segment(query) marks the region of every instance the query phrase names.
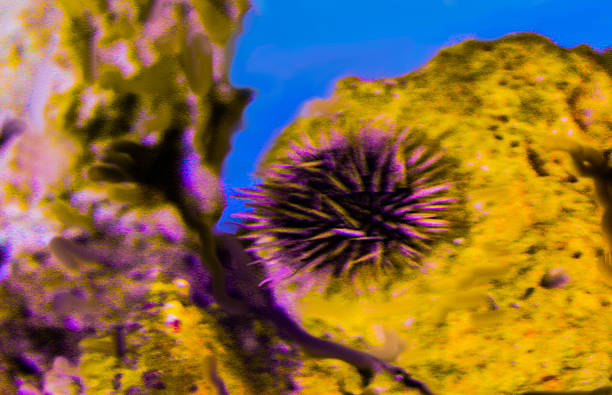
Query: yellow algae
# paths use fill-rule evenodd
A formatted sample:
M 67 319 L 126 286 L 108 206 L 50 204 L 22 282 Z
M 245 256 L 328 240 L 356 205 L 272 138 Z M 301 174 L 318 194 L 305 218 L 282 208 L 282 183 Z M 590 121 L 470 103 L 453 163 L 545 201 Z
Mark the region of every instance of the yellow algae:
M 221 11 L 220 7 L 216 6 L 212 0 L 203 0 L 193 4 L 203 25 L 208 35 L 214 43 L 221 46 L 225 46 L 227 41 L 235 26 L 229 16 L 222 11 Z
M 54 216 L 63 226 L 69 227 L 74 226 L 82 228 L 91 232 L 95 230 L 93 221 L 90 216 L 81 213 L 67 203 L 57 199 L 48 205 L 48 208 L 50 216 Z

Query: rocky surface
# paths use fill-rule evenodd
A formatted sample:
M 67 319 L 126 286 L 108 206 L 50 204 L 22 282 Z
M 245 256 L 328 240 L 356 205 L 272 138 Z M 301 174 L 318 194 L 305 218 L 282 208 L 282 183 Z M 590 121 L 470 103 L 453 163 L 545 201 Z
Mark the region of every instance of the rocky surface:
M 550 136 L 567 136 L 602 151 L 612 148 L 612 87 L 610 53 L 598 54 L 585 44 L 569 49 L 559 47 L 547 37 L 523 32 L 492 41 L 470 40 L 441 50 L 421 68 L 402 76 L 367 81 L 351 76 L 340 80 L 331 98 L 310 103 L 304 112 L 278 135 L 257 168 L 261 176 L 271 164 L 286 163 L 289 142 L 317 136 L 327 130 L 356 130 L 368 124 L 381 128 L 413 128 L 441 142 L 445 154 L 458 159 L 465 174 L 468 214 L 456 224 L 469 226 L 466 236 L 434 248 L 423 262 L 427 269 L 393 281 L 391 287 L 366 290 L 358 296 L 348 286 L 335 297 L 314 291 L 300 292 L 302 284 L 290 283 L 275 290 L 313 333 L 349 343 L 363 341 L 371 345 L 384 340 L 383 329 L 398 336 L 406 345 L 396 362 L 432 386 L 435 392 L 447 394 L 510 394 L 530 390 L 588 390 L 609 383 L 612 372 L 612 344 L 610 336 L 612 288 L 596 266 L 606 248 L 600 225 L 602 212 L 596 203 L 592 180 L 579 177 L 568 154 L 550 151 L 545 143 Z M 563 282 L 551 287 L 550 273 L 563 273 Z M 314 393 L 317 379 L 305 377 L 301 382 Z M 400 393 L 399 385 L 387 382 L 380 384 L 391 393 Z M 328 378 L 339 385 L 342 373 Z

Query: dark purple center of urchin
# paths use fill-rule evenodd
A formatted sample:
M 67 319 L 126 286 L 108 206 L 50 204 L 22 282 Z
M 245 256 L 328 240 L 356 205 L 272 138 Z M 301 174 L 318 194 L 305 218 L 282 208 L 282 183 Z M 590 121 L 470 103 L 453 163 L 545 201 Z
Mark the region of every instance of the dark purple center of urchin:
M 424 144 L 408 141 L 405 137 L 381 136 L 367 133 L 350 141 L 346 139 L 324 149 L 294 147 L 290 164 L 276 166 L 266 174 L 264 183 L 253 190 L 243 189 L 245 193 L 239 196 L 251 200 L 247 206 L 257 209 L 252 213 L 234 215 L 247 221 L 241 225 L 249 230 L 245 238 L 256 239 L 253 250 L 273 248 L 272 259 L 299 271 L 306 269 L 315 271 L 332 266 L 334 275 L 338 276 L 344 272 L 353 273 L 360 265 L 373 264 L 382 268 L 395 265 L 386 258 L 386 253 L 392 249 L 397 249 L 406 254 L 416 266 L 435 238 L 435 233 L 447 230 L 448 222 L 441 216 L 455 199 L 447 197 L 447 192 L 451 184 L 444 181 L 444 172 L 436 165 L 441 155 L 429 151 Z

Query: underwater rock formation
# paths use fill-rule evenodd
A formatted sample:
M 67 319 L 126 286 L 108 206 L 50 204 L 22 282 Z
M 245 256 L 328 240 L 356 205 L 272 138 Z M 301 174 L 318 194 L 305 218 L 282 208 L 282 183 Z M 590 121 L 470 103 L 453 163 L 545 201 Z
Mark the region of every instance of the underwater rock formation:
M 276 166 L 292 164 L 292 142 L 307 139 L 315 141 L 329 130 L 349 133 L 366 126 L 383 130 L 411 129 L 439 143 L 445 154 L 458 160 L 465 184 L 466 211 L 448 226 L 458 226 L 461 234 L 432 248 L 423 258 L 421 273 L 414 270 L 356 294 L 352 287 L 339 285 L 333 292 L 324 291 L 315 275 L 276 284 L 274 291 L 287 308 L 295 313 L 312 333 L 349 343 L 363 338 L 367 343 L 381 341 L 371 324 L 381 324 L 394 330 L 409 345 L 396 361 L 443 394 L 511 394 L 528 390 L 590 390 L 610 379 L 612 347 L 609 336 L 611 290 L 599 267 L 608 244 L 600 227 L 602 207 L 598 205 L 592 179 L 581 176 L 568 152 L 551 150 L 550 141 L 554 136 L 567 136 L 604 154 L 609 151 L 612 134 L 612 73 L 607 54 L 599 54 L 585 44 L 569 50 L 536 33 L 518 33 L 490 41 L 471 40 L 440 50 L 427 64 L 405 75 L 366 81 L 354 76 L 342 78 L 329 99 L 316 101 L 316 111 L 305 111 L 276 137 L 258 164 L 258 175 L 265 186 Z M 541 278 L 552 269 L 562 270 L 571 281 L 562 288 L 539 288 Z M 484 265 L 474 276 L 462 279 L 472 268 Z M 437 324 L 436 314 L 443 312 L 444 321 Z
M 565 152 L 552 152 L 542 143 L 550 133 L 571 133 L 583 143 L 601 150 L 610 132 L 609 73 L 604 58 L 584 46 L 568 51 L 535 34 L 514 35 L 492 42 L 469 41 L 443 50 L 421 69 L 401 77 L 367 82 L 355 77 L 342 79 L 329 107 L 320 102 L 285 130 L 259 167 L 264 177 L 273 164 L 282 164 L 288 142 L 301 133 L 316 141 L 325 130 L 409 130 L 425 136 L 458 165 L 461 209 L 444 219 L 445 238 L 412 256 L 393 254 L 397 262 L 419 267 L 356 289 L 337 281 L 323 294 L 317 294 L 318 277 L 307 276 L 302 283 L 274 284 L 274 288 L 256 286 L 270 275 L 236 236 L 212 231 L 225 204 L 220 181 L 223 163 L 253 91 L 229 84 L 232 43 L 248 5 L 247 1 L 184 2 L 138 0 L 119 2 L 65 0 L 36 6 L 23 16 L 33 47 L 47 54 L 43 66 L 55 62 L 73 78 L 47 98 L 52 72 L 42 67 L 25 111 L 12 115 L 27 118 L 25 124 L 4 124 L 1 199 L 3 236 L 1 256 L 6 274 L 0 286 L 0 390 L 20 394 L 145 393 L 317 394 L 396 393 L 412 388 L 424 394 L 482 394 L 595 387 L 610 375 L 609 313 L 609 287 L 600 281 L 594 260 L 602 255 L 598 212 L 590 181 L 575 173 Z M 562 289 L 536 287 L 550 266 L 563 268 L 573 280 Z M 11 63 L 21 64 L 23 51 L 14 50 Z M 433 225 L 434 218 L 420 218 L 419 226 Z

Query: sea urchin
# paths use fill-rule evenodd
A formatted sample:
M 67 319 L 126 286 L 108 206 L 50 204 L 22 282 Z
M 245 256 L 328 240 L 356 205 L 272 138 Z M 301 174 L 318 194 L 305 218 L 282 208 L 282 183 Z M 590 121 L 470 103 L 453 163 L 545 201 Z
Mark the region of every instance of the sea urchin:
M 272 166 L 263 174 L 265 182 L 254 189 L 242 189 L 237 197 L 249 199 L 247 206 L 257 209 L 252 212 L 233 215 L 243 220 L 244 234 L 240 237 L 254 240 L 251 248 L 267 265 L 281 265 L 291 277 L 300 272 L 331 273 L 336 279 L 347 273 L 352 276 L 363 266 L 383 270 L 397 268 L 398 262 L 390 258 L 390 251 L 399 252 L 408 257 L 408 265 L 419 267 L 424 254 L 449 226 L 448 213 L 458 199 L 450 196 L 449 190 L 453 184 L 448 177 L 448 164 L 439 150 L 427 144 L 424 136 L 405 129 L 398 133 L 384 131 L 374 128 L 364 128 L 354 133 L 329 132 L 315 143 L 306 138 L 302 146 L 291 144 L 285 163 Z

